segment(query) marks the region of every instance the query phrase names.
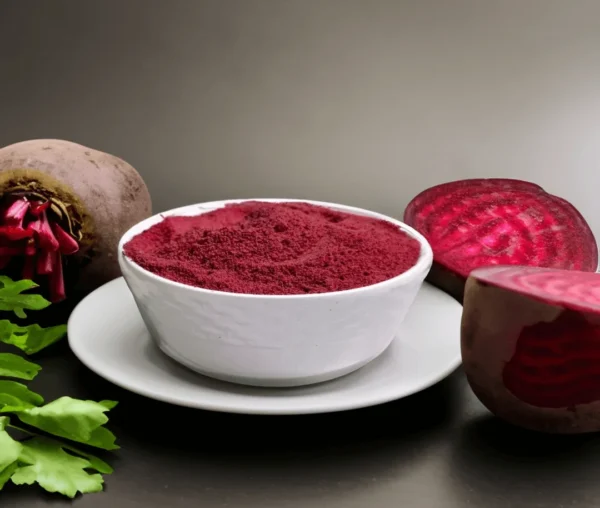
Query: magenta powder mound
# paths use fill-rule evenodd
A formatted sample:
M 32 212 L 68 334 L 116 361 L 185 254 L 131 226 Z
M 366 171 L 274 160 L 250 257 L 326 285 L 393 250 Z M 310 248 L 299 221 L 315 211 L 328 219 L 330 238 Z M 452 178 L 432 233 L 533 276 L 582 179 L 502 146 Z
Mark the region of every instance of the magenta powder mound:
M 170 216 L 133 238 L 124 247 L 125 255 L 148 271 L 171 280 L 200 288 L 237 293 L 273 295 L 309 294 L 347 290 L 375 284 L 399 275 L 415 265 L 420 255 L 420 245 L 417 240 L 400 230 L 398 226 L 386 221 L 332 210 L 328 208 L 300 202 L 279 203 L 255 201 L 250 201 L 228 206 L 196 216 Z
M 598 265 L 598 249 L 593 233 L 585 220 L 575 207 L 563 199 L 545 192 L 540 186 L 526 181 L 507 179 L 469 179 L 442 184 L 423 191 L 410 202 L 405 210 L 404 221 L 424 235 L 431 244 L 434 255 L 434 264 L 428 280 L 462 298 L 464 283 L 470 272 L 476 268 L 495 265 L 523 265 L 595 272 Z

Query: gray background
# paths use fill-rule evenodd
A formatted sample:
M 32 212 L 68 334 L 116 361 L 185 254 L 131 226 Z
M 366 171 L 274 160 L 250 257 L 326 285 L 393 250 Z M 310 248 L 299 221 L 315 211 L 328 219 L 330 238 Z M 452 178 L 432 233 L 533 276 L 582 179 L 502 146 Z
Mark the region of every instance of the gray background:
M 535 180 L 575 203 L 600 235 L 600 202 L 597 198 L 600 173 L 600 0 L 134 0 L 12 1 L 0 1 L 0 145 L 34 137 L 62 137 L 122 156 L 140 170 L 154 195 L 157 210 L 204 200 L 238 197 L 295 197 L 337 201 L 401 216 L 406 202 L 422 188 L 449 179 L 478 176 L 509 176 Z

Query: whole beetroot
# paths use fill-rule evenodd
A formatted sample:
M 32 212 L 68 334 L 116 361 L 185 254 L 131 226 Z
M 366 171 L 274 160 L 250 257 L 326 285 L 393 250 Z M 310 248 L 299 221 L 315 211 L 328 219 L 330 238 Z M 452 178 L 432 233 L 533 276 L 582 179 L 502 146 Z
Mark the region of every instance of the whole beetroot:
M 20 142 L 0 149 L 0 270 L 5 271 L 17 278 L 31 278 L 46 288 L 52 301 L 64 300 L 67 291 L 88 292 L 119 275 L 116 251 L 120 237 L 131 226 L 151 215 L 151 200 L 147 187 L 138 172 L 126 162 L 114 156 L 69 141 L 50 139 L 41 139 Z

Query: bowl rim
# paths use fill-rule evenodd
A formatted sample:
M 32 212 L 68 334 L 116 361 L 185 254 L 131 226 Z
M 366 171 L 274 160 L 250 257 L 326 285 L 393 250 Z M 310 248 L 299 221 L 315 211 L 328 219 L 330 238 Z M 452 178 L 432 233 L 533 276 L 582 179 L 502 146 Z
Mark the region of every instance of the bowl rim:
M 141 275 L 155 282 L 201 294 L 225 297 L 245 298 L 271 300 L 276 299 L 282 300 L 328 298 L 351 296 L 388 286 L 404 285 L 414 281 L 424 272 L 421 282 L 427 274 L 433 262 L 433 252 L 429 243 L 423 235 L 410 226 L 392 217 L 367 209 L 336 203 L 306 199 L 264 198 L 239 198 L 204 202 L 186 205 L 157 213 L 133 225 L 122 235 L 118 245 L 118 258 L 120 263 L 127 264 L 129 268 Z M 236 204 L 250 201 L 258 201 L 275 203 L 279 202 L 306 203 L 333 209 L 338 211 L 380 219 L 394 224 L 419 242 L 420 246 L 420 253 L 417 262 L 406 271 L 392 278 L 373 284 L 345 290 L 319 293 L 274 295 L 230 292 L 197 287 L 181 283 L 155 274 L 139 265 L 125 254 L 123 250 L 125 244 L 134 237 L 170 216 L 187 216 L 197 215 L 215 210 L 230 204 Z M 188 212 L 200 210 L 200 214 L 192 214 Z

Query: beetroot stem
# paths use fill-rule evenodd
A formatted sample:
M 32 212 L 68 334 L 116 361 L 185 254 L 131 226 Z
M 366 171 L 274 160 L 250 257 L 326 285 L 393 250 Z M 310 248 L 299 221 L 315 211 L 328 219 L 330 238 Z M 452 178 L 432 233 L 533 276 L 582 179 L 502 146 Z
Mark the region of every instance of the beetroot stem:
M 49 208 L 50 204 L 50 201 L 47 201 L 43 203 L 37 202 L 33 202 L 31 205 L 31 209 L 30 211 L 33 216 L 38 217 Z
M 57 223 L 54 216 L 48 216 L 51 201 L 29 200 L 23 195 L 0 210 L 0 269 L 6 268 L 15 256 L 23 260 L 21 272 L 23 279 L 34 279 L 36 274 L 47 276 L 48 286 L 51 302 L 57 302 L 66 298 L 63 274 L 62 256 L 76 253 L 79 249 L 78 242 Z
M 37 265 L 36 269 L 38 274 L 48 275 L 52 272 L 53 268 L 53 256 L 51 251 L 43 250 L 39 253 L 37 260 Z
M 69 255 L 76 253 L 79 249 L 79 245 L 62 227 L 55 223 L 51 223 L 51 228 L 57 240 L 59 245 L 59 249 L 62 254 Z
M 12 241 L 21 240 L 26 238 L 30 238 L 33 236 L 33 232 L 30 228 L 24 229 L 20 226 L 14 226 L 8 225 L 6 226 L 0 226 L 0 236 Z
M 29 201 L 25 198 L 20 198 L 12 203 L 6 210 L 3 217 L 3 221 L 5 225 L 22 227 L 23 221 L 30 207 Z
M 56 303 L 66 298 L 64 283 L 62 261 L 62 257 L 61 252 L 57 251 L 51 253 L 52 259 L 52 268 L 49 277 L 49 282 L 50 298 L 51 302 Z
M 55 237 L 47 217 L 47 213 L 43 212 L 40 217 L 40 218 L 30 223 L 30 227 L 37 232 L 39 240 L 39 245 L 44 249 L 51 251 L 56 251 L 59 247 L 59 242 Z

